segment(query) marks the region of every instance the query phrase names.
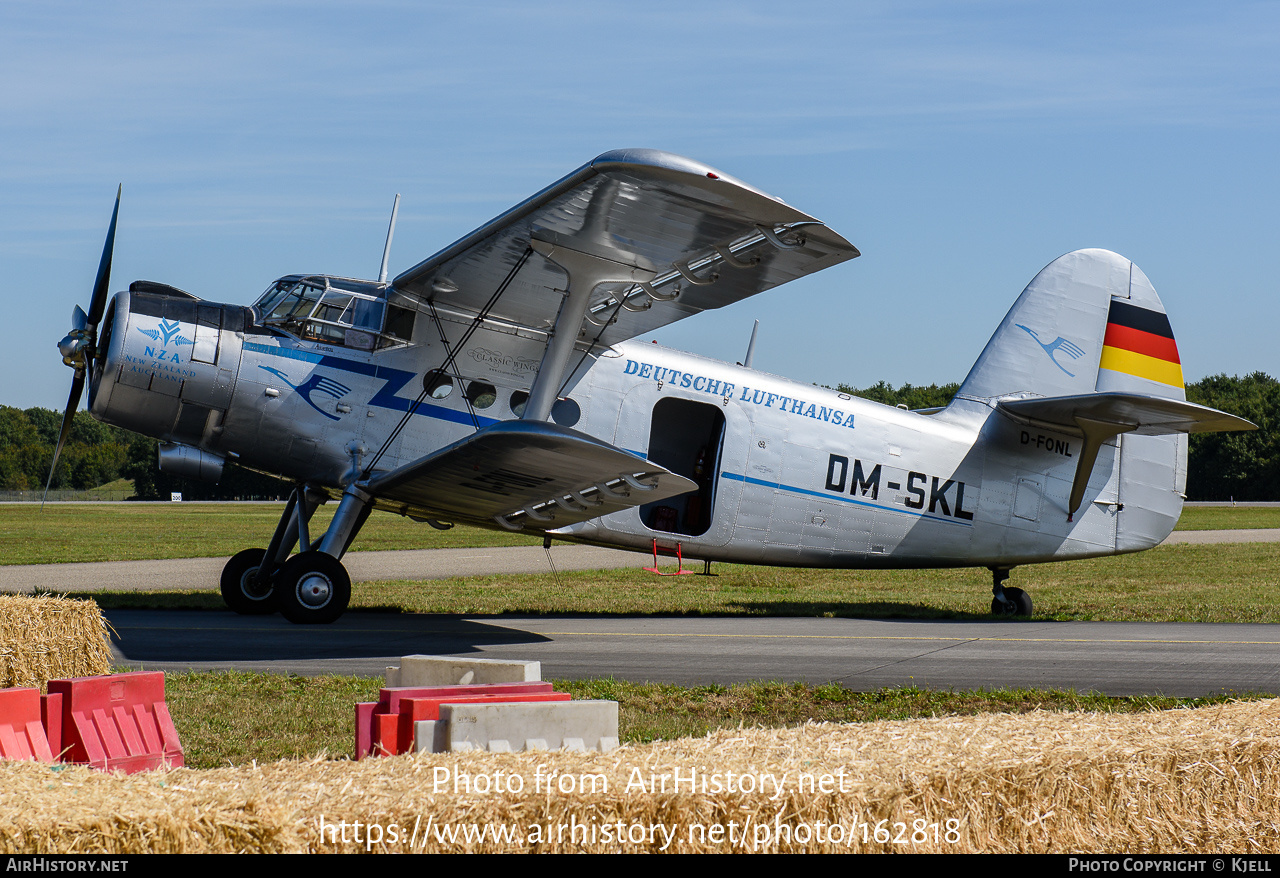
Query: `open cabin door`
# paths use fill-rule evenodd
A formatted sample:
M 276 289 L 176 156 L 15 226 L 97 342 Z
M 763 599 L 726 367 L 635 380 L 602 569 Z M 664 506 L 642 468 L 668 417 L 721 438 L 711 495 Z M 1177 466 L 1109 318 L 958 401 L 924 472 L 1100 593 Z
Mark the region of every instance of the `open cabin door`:
M 652 530 L 693 537 L 700 537 L 711 529 L 725 437 L 726 420 L 721 406 L 668 396 L 653 405 L 648 456 L 649 460 L 694 481 L 699 486 L 696 490 L 642 506 L 640 512 L 642 523 Z

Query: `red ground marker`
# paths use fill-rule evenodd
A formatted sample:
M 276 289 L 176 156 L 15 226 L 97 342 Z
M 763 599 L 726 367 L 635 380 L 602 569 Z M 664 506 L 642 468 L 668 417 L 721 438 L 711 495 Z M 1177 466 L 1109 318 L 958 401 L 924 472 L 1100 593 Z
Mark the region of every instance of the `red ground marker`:
M 53 762 L 54 758 L 41 719 L 41 692 L 37 689 L 29 688 L 0 689 L 0 759 L 16 761 L 30 761 Z
M 49 693 L 62 695 L 61 724 L 64 762 L 87 764 L 97 769 L 131 773 L 161 767 L 181 767 L 184 763 L 182 748 L 165 701 L 163 672 L 148 672 L 49 681 Z

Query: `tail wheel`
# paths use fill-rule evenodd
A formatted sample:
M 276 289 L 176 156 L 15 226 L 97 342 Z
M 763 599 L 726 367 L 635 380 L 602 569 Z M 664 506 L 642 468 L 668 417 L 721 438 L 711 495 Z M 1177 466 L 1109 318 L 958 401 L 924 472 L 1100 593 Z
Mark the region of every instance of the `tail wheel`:
M 314 550 L 296 554 L 282 567 L 276 578 L 279 611 L 287 619 L 296 624 L 328 624 L 339 618 L 349 605 L 351 590 L 350 578 L 342 564 L 330 555 Z
M 1004 616 L 1028 617 L 1032 615 L 1032 601 L 1029 595 L 1022 589 L 1015 587 L 1005 587 L 1003 591 L 1006 601 L 1002 601 L 997 597 L 993 598 L 991 608 L 992 614 Z
M 262 548 L 250 548 L 242 551 L 231 558 L 224 567 L 221 575 L 220 590 L 223 598 L 229 609 L 241 615 L 261 615 L 275 612 L 276 607 L 273 583 L 270 578 L 262 578 L 258 575 L 266 553 Z

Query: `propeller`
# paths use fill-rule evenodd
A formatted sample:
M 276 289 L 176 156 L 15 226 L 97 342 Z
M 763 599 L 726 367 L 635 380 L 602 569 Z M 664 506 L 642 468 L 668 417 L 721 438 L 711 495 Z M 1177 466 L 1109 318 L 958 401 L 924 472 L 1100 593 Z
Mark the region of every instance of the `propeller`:
M 88 314 L 78 305 L 73 309 L 71 330 L 58 345 L 64 364 L 73 368 L 75 372 L 67 405 L 50 469 L 42 504 L 47 496 L 61 451 L 70 432 L 86 381 L 89 379 L 96 353 L 97 329 L 104 313 L 107 301 L 115 236 L 122 189 L 122 184 L 118 189 L 117 196 L 98 270 Z

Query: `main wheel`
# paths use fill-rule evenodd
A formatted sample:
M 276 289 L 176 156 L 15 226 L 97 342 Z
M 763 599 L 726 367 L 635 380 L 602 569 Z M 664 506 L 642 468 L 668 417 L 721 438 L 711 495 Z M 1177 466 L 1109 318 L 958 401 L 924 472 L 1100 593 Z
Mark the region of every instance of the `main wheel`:
M 991 612 L 996 615 L 1026 617 L 1032 615 L 1032 601 L 1030 597 L 1024 590 L 1014 587 L 1006 587 L 1003 592 L 1008 602 L 1001 602 L 997 597 L 992 599 Z
M 333 622 L 341 616 L 349 604 L 351 591 L 350 578 L 342 564 L 330 555 L 314 550 L 297 554 L 284 565 L 277 576 L 277 606 L 283 617 L 296 624 L 325 624 Z
M 248 615 L 270 614 L 276 610 L 273 582 L 269 579 L 260 580 L 258 573 L 266 554 L 264 549 L 252 548 L 241 551 L 228 561 L 221 574 L 220 589 L 223 598 L 229 609 L 239 614 Z

